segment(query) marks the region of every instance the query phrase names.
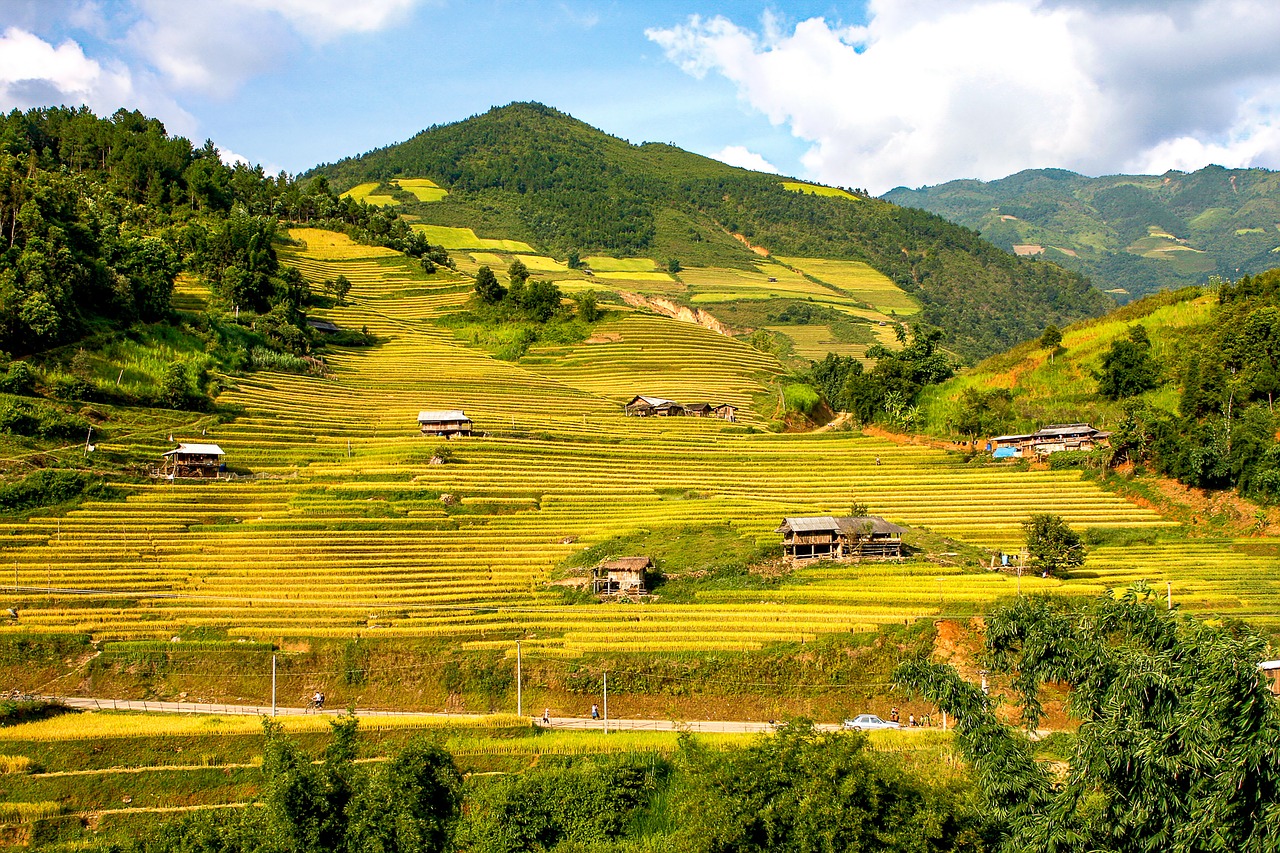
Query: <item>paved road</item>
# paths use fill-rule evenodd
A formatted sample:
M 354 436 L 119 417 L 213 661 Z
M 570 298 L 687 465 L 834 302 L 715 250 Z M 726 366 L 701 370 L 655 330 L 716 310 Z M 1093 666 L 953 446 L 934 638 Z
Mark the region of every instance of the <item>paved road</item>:
M 166 713 L 265 716 L 295 716 L 316 713 L 305 708 L 277 706 L 273 711 L 271 706 L 238 705 L 232 704 L 103 699 L 88 697 L 48 696 L 42 698 L 63 703 L 69 707 L 86 710 L 121 710 Z M 606 722 L 609 730 L 684 731 L 702 733 L 754 733 L 772 731 L 773 725 L 766 722 L 740 721 L 681 721 L 646 719 L 611 719 Z M 545 727 L 559 729 L 604 729 L 606 721 L 580 717 L 551 717 Z M 464 719 L 475 715 L 395 711 L 372 709 L 356 709 L 356 715 L 362 717 L 393 716 L 411 716 Z M 343 713 L 343 709 L 326 709 L 318 713 L 329 715 Z M 834 730 L 838 726 L 820 723 L 817 728 L 821 730 Z M 531 717 L 535 725 L 544 725 L 541 717 Z

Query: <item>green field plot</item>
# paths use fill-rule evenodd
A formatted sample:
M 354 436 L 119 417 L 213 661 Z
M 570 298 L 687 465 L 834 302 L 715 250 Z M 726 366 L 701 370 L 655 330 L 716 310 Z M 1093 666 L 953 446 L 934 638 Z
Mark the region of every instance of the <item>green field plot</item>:
M 392 183 L 401 189 L 412 194 L 419 202 L 436 202 L 448 195 L 448 191 L 440 187 L 429 179 L 415 178 L 394 179 Z
M 829 197 L 836 197 L 851 200 L 857 200 L 857 197 L 845 190 L 837 188 L 792 181 L 784 181 L 780 183 L 783 188 L 789 191 Z
M 481 252 L 472 252 L 467 254 L 469 254 L 472 261 L 477 265 L 486 265 L 495 270 L 500 270 L 509 264 L 502 256 L 493 253 Z
M 647 272 L 656 270 L 656 265 L 653 260 L 645 258 L 629 258 L 621 259 L 608 256 L 591 256 L 583 259 L 583 264 L 597 273 L 612 272 Z
M 440 245 L 449 250 L 482 250 L 508 252 L 535 253 L 531 246 L 521 241 L 483 238 L 478 237 L 472 229 L 422 224 L 413 224 L 413 229 L 422 233 L 430 243 Z
M 674 280 L 668 273 L 656 271 L 597 271 L 594 277 L 598 279 L 613 281 L 664 282 L 670 282 Z
M 800 357 L 820 361 L 827 353 L 832 352 L 838 355 L 864 357 L 869 344 L 843 342 L 834 339 L 830 325 L 775 325 L 766 327 L 770 330 L 784 335 L 792 340 L 795 354 Z
M 519 259 L 524 263 L 529 270 L 536 273 L 554 272 L 559 273 L 566 273 L 570 272 L 569 268 L 566 263 L 558 261 L 552 258 L 538 255 L 521 255 Z
M 190 274 L 184 273 L 179 275 L 175 283 L 173 295 L 171 299 L 171 303 L 174 309 L 182 311 L 203 311 L 208 307 L 209 289 L 194 276 Z
M 899 288 L 887 277 L 861 262 L 808 258 L 778 258 L 781 262 L 797 269 L 804 273 L 836 287 L 858 300 L 865 303 L 886 314 L 910 315 L 919 311 L 919 305 L 916 300 Z
M 394 206 L 401 203 L 388 194 L 376 194 L 376 190 L 382 185 L 378 182 L 361 183 L 344 193 L 341 197 L 348 197 L 375 206 Z

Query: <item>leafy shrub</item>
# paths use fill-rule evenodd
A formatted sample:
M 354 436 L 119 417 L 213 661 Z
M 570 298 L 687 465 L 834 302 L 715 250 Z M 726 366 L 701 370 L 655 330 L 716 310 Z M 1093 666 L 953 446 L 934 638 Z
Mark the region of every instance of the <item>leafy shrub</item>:
M 70 712 L 71 709 L 59 702 L 40 700 L 2 700 L 0 704 L 0 728 L 40 720 Z
M 4 376 L 0 378 L 0 392 L 12 394 L 25 395 L 30 395 L 34 391 L 36 377 L 35 373 L 28 363 L 24 361 L 15 361 L 10 364 Z
M 821 399 L 817 391 L 807 385 L 795 383 L 786 385 L 783 389 L 784 404 L 787 410 L 807 414 L 811 413 L 818 405 Z
M 85 419 L 71 415 L 43 401 L 31 401 L 11 398 L 0 401 L 0 432 L 23 436 L 53 439 L 75 439 L 84 435 L 89 425 Z
M 303 358 L 289 353 L 284 353 L 259 346 L 253 348 L 250 353 L 250 364 L 255 369 L 271 370 L 288 373 L 305 374 L 311 372 L 312 368 L 311 364 Z
M 49 383 L 49 393 L 56 399 L 63 401 L 72 401 L 89 399 L 92 389 L 90 383 L 81 377 L 64 375 L 54 377 Z
M 79 471 L 44 469 L 34 473 L 15 483 L 0 485 L 0 512 L 15 512 L 64 503 L 83 496 L 103 497 L 109 494 L 109 488 L 100 480 Z

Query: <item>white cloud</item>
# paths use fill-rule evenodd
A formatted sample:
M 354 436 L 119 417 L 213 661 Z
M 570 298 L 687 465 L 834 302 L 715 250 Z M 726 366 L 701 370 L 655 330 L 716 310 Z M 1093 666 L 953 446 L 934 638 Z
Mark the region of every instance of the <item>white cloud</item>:
M 323 44 L 346 35 L 375 32 L 397 22 L 422 0 L 227 0 L 134 0 L 141 18 L 128 30 L 128 44 L 176 88 L 226 98 L 236 91 L 245 81 L 271 69 L 298 46 L 299 37 L 312 44 Z
M 877 193 L 899 184 L 918 185 L 962 177 L 997 178 L 1025 168 L 1057 166 L 1096 175 L 1140 164 L 1145 171 L 1198 167 L 1212 161 L 1280 167 L 1280 50 L 1280 5 L 1264 0 L 1186 0 L 1172 4 L 1103 3 L 1096 0 L 870 0 L 866 26 L 850 27 L 814 17 L 786 31 L 769 15 L 756 32 L 724 18 L 690 18 L 682 25 L 646 32 L 679 67 L 698 78 L 714 72 L 735 83 L 744 102 L 811 145 L 801 160 L 810 176 L 829 184 L 867 186 Z
M 323 42 L 350 33 L 367 33 L 379 31 L 401 20 L 421 0 L 238 0 L 239 5 L 277 13 L 312 41 Z
M 234 166 L 239 163 L 250 167 L 253 165 L 248 158 L 227 148 L 219 146 L 218 151 L 221 161 L 228 166 Z
M 122 106 L 139 109 L 162 118 L 173 132 L 188 133 L 196 126 L 193 117 L 157 89 L 150 77 L 135 78 L 128 68 L 117 64 L 106 65 L 88 57 L 78 43 L 69 39 L 56 46 L 25 30 L 10 26 L 0 38 L 0 110 L 25 109 L 49 105 L 88 106 L 99 114 L 109 115 Z
M 778 168 L 768 161 L 761 155 L 739 145 L 729 145 L 717 153 L 709 155 L 713 158 L 729 165 L 762 172 L 779 173 Z

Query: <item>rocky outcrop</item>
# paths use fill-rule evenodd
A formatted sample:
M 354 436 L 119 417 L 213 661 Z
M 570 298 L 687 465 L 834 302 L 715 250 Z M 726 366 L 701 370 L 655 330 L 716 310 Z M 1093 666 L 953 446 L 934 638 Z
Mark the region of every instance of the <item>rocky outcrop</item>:
M 629 305 L 639 308 L 646 308 L 656 313 L 682 321 L 696 324 L 722 335 L 729 337 L 733 336 L 734 331 L 708 312 L 701 309 L 680 305 L 671 300 L 659 297 L 645 296 L 627 292 L 619 292 L 619 296 Z

